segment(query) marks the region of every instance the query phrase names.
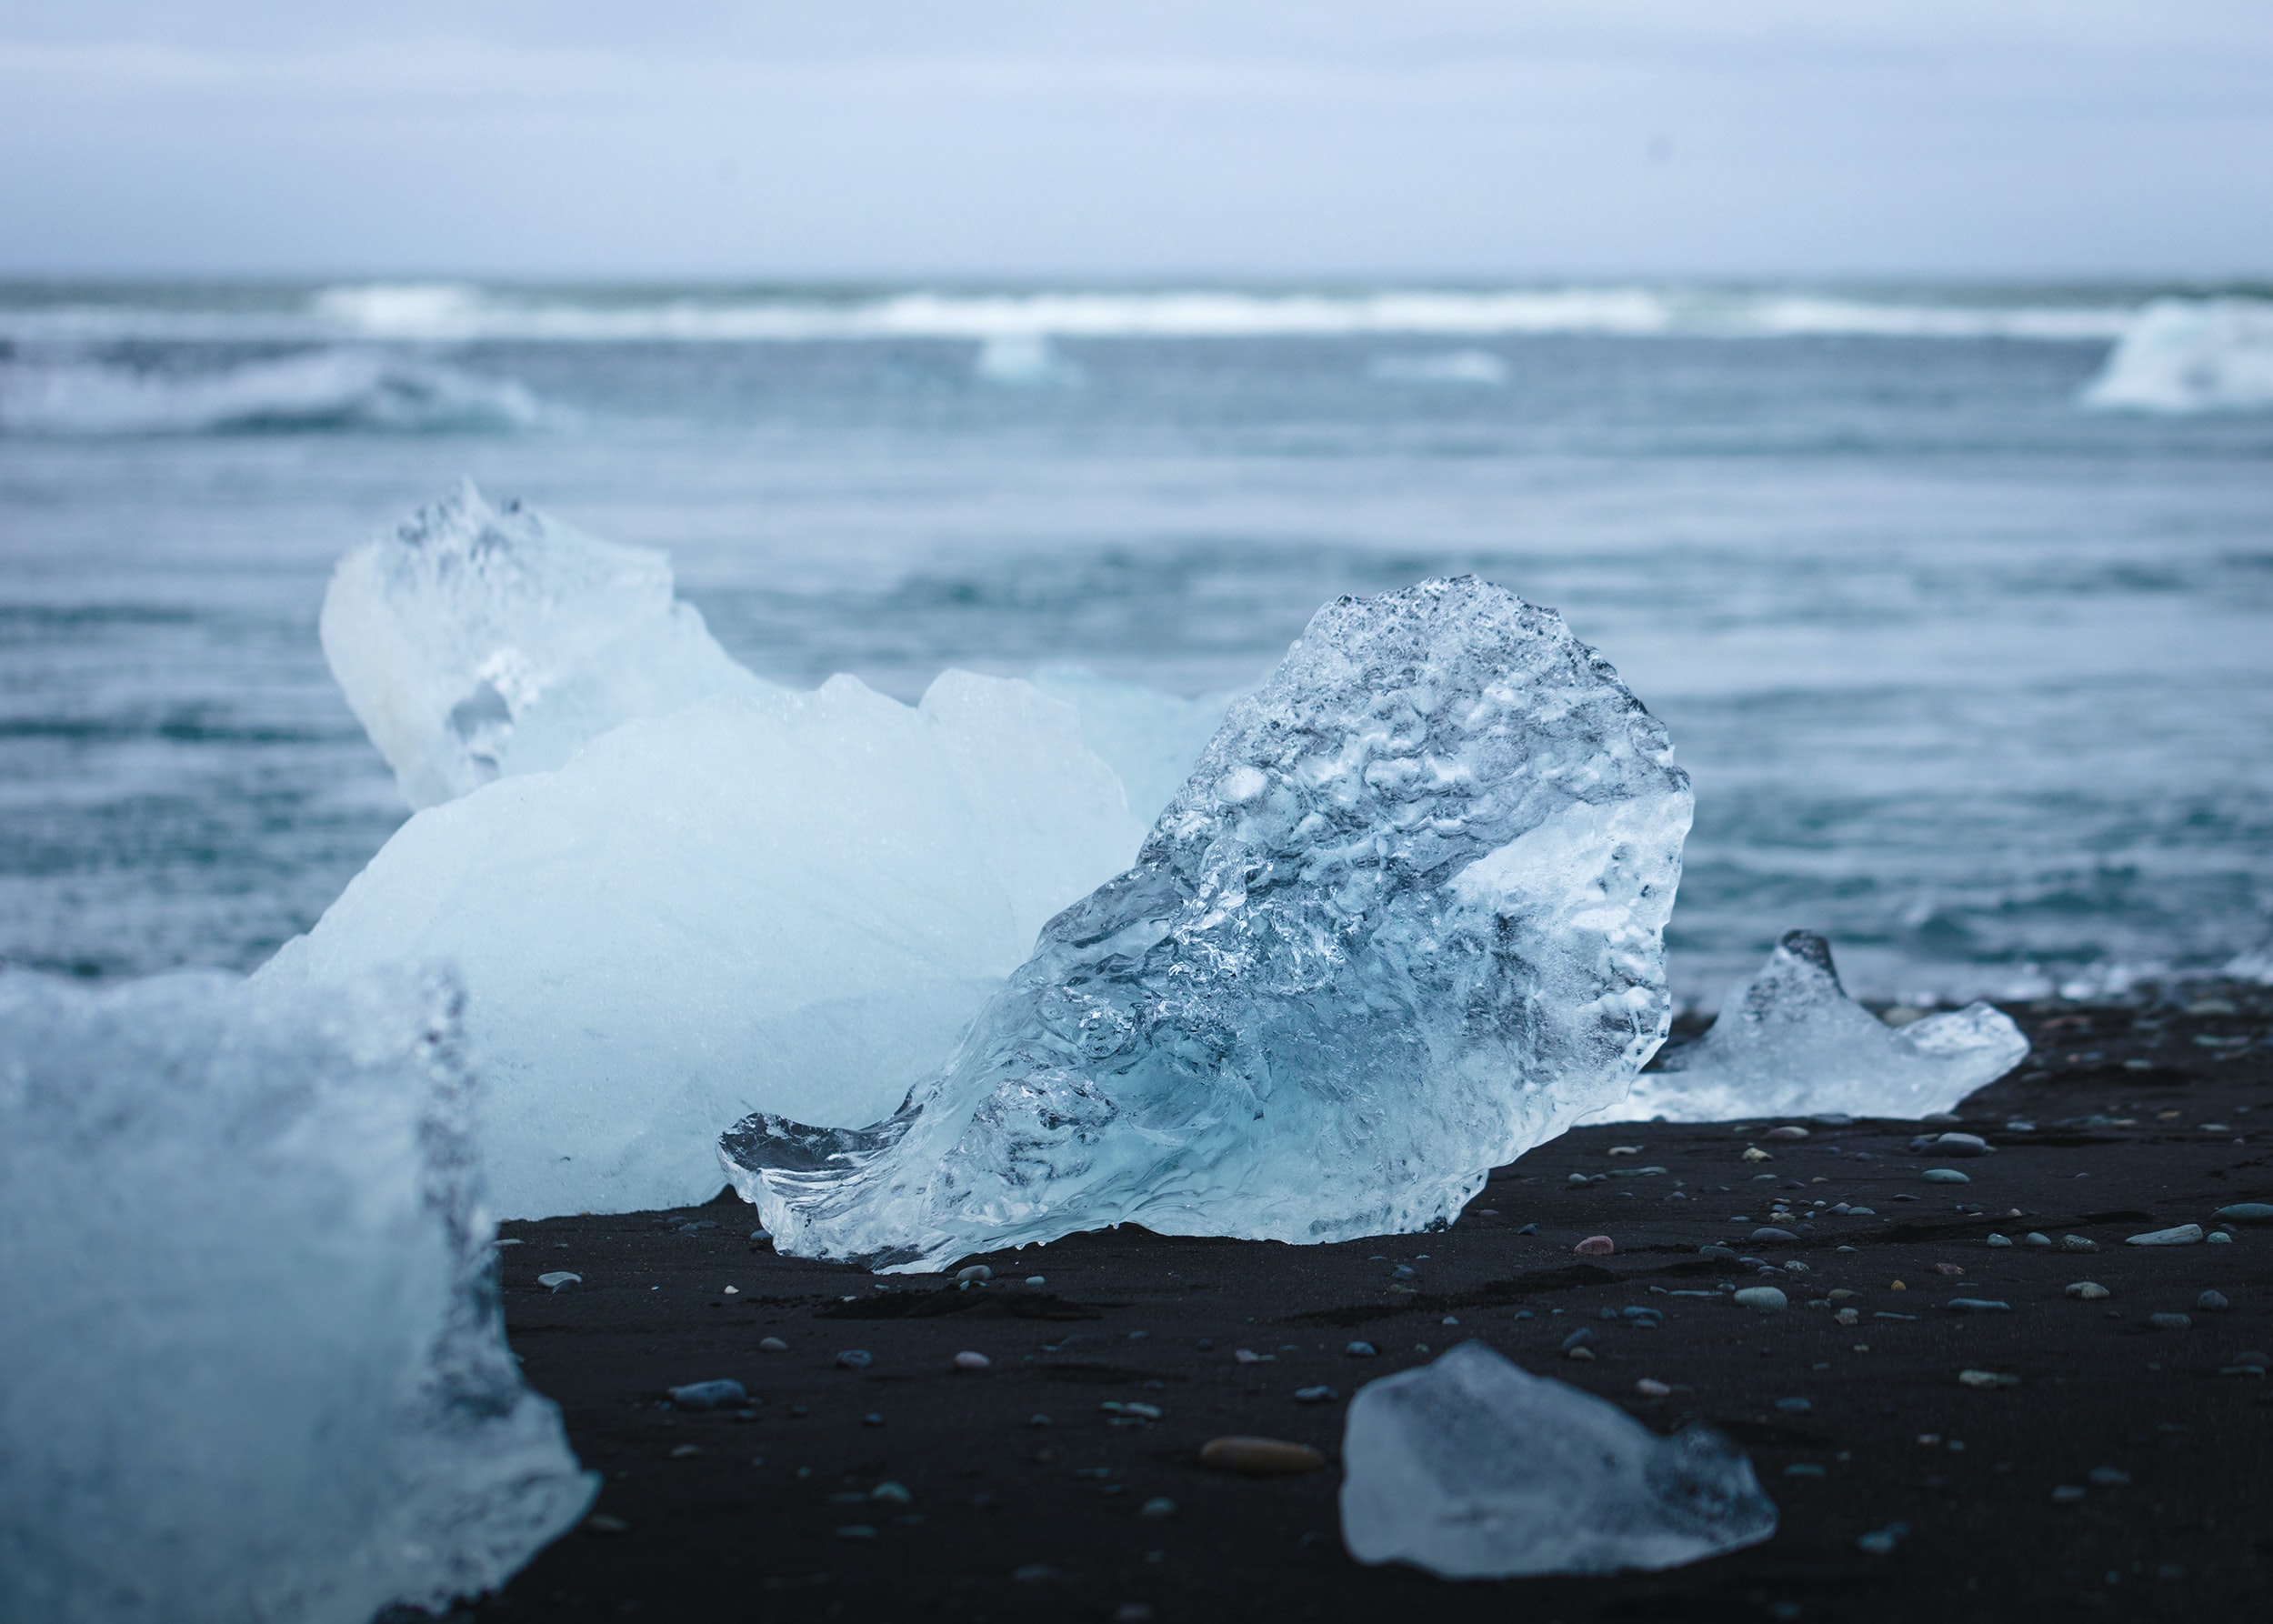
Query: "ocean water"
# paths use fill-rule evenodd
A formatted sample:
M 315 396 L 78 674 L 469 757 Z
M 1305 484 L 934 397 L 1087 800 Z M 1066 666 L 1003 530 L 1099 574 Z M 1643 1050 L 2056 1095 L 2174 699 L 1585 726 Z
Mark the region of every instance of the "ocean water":
M 324 582 L 340 551 L 467 476 L 605 536 L 664 547 L 721 642 L 763 675 L 807 685 L 842 669 L 906 698 L 949 664 L 1006 674 L 1064 662 L 1192 693 L 1255 680 L 1327 597 L 1471 570 L 1562 611 L 1666 721 L 1697 787 L 1697 818 L 1670 937 L 1677 989 L 1708 1003 L 1794 925 L 1831 935 L 1851 987 L 1883 997 L 2085 991 L 2267 958 L 2273 898 L 2273 402 L 2188 380 L 2267 376 L 2218 356 L 2170 359 L 2139 409 L 2094 409 L 2083 396 L 2159 289 L 1591 287 L 1343 289 L 515 288 L 404 286 L 0 286 L 0 960 L 105 978 L 189 964 L 248 968 L 314 919 L 404 817 L 388 776 L 331 685 L 315 634 Z M 2242 319 L 2195 325 L 2210 333 L 2268 331 L 2247 289 Z

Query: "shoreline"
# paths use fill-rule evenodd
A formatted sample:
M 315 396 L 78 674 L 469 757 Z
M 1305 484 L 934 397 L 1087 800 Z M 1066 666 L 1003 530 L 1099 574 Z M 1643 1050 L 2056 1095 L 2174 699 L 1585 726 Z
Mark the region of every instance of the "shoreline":
M 2273 1227 L 2230 1225 L 2231 1243 L 2135 1247 L 2127 1238 L 2273 1195 L 2273 987 L 2197 987 L 2192 1005 L 2011 1003 L 2031 1055 L 1943 1122 L 1623 1124 L 1580 1128 L 1501 1168 L 1450 1230 L 1311 1248 L 1111 1230 L 978 1258 L 996 1278 L 978 1288 L 781 1257 L 746 1238 L 756 1213 L 730 1194 L 696 1209 L 505 1224 L 500 1269 L 509 1337 L 532 1384 L 561 1405 L 576 1451 L 606 1479 L 592 1518 L 460 1618 L 846 1619 L 1770 1619 L 2260 1618 L 2273 1603 L 2273 1384 L 2240 1356 L 2273 1351 Z M 1354 1562 L 1342 1549 L 1336 1509 L 1342 1414 L 1356 1388 L 1471 1338 L 1617 1403 L 1657 1431 L 1706 1418 L 1745 1448 L 1782 1521 L 1767 1544 L 1665 1573 L 1461 1582 Z M 1202 1469 L 1198 1446 L 1222 1434 L 1264 1434 L 1317 1447 L 1330 1465 L 1306 1476 L 1249 1480 Z M 696 1413 L 666 1403 L 667 1388 L 723 1378 L 744 1384 L 748 1405 Z M 1996 1152 L 1963 1160 L 1911 1154 L 1912 1137 L 1948 1128 L 1982 1135 Z M 1765 1266 L 1789 1296 L 1782 1313 L 1737 1308 L 1721 1288 L 1758 1284 Z M 1793 1242 L 1753 1240 L 1782 1200 Z M 1584 1326 L 1593 1358 L 1566 1358 L 1561 1344 Z M 534 1277 L 563 1268 L 584 1279 L 556 1294 Z M 1574 1256 L 1577 1241 L 1606 1233 L 1609 1257 Z M 1963 1170 L 1969 1183 L 1926 1182 L 1928 1166 Z M 1658 1309 L 1657 1329 L 1617 1315 L 1628 1306 Z M 2110 1295 L 2082 1301 L 2065 1288 L 2088 1279 Z M 1952 1312 L 1964 1296 L 2009 1307 Z M 1966 1369 L 2018 1381 L 1969 1387 Z

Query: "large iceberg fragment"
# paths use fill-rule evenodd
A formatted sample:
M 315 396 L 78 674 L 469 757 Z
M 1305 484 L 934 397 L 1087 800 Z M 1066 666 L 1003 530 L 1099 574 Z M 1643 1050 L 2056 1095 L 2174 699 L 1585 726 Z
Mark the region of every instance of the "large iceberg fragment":
M 568 1453 L 556 1408 L 526 1388 L 503 1337 L 453 991 L 445 981 L 405 974 L 303 1001 L 212 974 L 175 975 L 98 992 L 17 971 L 0 979 L 0 1618 L 70 1624 L 362 1624 L 391 1602 L 431 1607 L 496 1586 L 585 1511 L 597 1483 Z
M 1326 606 L 1261 689 L 1237 701 L 1130 869 L 1048 922 L 1035 953 L 978 1018 L 953 1059 L 887 1119 L 860 1132 L 827 1131 L 775 1114 L 753 1115 L 721 1143 L 730 1171 L 786 1250 L 924 1270 L 966 1253 L 1131 1221 L 1167 1232 L 1320 1242 L 1447 1222 L 1497 1166 L 1621 1095 L 1667 1029 L 1662 943 L 1692 799 L 1660 726 L 1556 614 L 1466 577 Z
M 664 554 L 594 539 L 516 502 L 492 507 L 468 480 L 456 494 L 342 557 L 326 594 L 319 625 L 326 658 L 353 710 L 396 773 L 404 796 L 415 808 L 437 805 L 500 777 L 557 767 L 588 739 L 631 717 L 666 714 L 714 694 L 766 687 L 712 640 L 696 609 L 675 599 L 672 572 Z
M 1662 1118 L 1677 1122 L 1835 1113 L 1908 1119 L 1951 1109 L 1967 1096 L 2012 1069 L 2028 1052 L 2028 1041 L 2009 1018 L 1983 1001 L 1892 1029 L 1847 995 L 1837 975 L 1827 941 L 1812 932 L 1786 932 L 1759 974 L 1731 990 L 1713 1025 L 1697 1043 L 1668 1053 L 1660 1069 L 1642 1075 L 1624 1102 L 1601 1114 L 1604 1121 Z
M 1236 695 L 1224 691 L 1189 697 L 1166 693 L 1143 685 L 1104 677 L 1076 666 L 1055 666 L 1037 668 L 1029 678 L 1042 691 L 1076 707 L 1085 743 L 1114 769 L 1124 787 L 1131 813 L 1147 824 L 1157 817 L 1185 783 L 1201 752 L 1222 722 Z
M 1661 1439 L 1609 1402 L 1559 1381 L 1531 1375 L 1478 1341 L 1468 1341 L 1426 1366 L 1368 1383 L 1353 1398 L 1346 1419 L 1340 1508 L 1344 1543 L 1362 1563 L 1407 1562 L 1450 1579 L 1664 1569 L 1757 1544 L 1774 1534 L 1778 1518 L 1741 1451 L 1702 1423 Z
M 2163 298 L 2148 302 L 2130 322 L 2099 373 L 2083 392 L 2082 402 L 2090 406 L 2169 414 L 2273 408 L 2273 300 L 2230 297 L 2209 299 Z
M 482 1138 L 497 1208 L 513 1218 L 659 1208 L 708 1198 L 723 1183 L 714 1146 L 720 1130 L 755 1109 L 851 1127 L 886 1113 L 949 1053 L 968 1019 L 1027 954 L 1044 920 L 1127 865 L 1143 837 L 1111 770 L 1083 745 L 1076 713 L 1023 682 L 947 672 L 913 708 L 840 677 L 809 695 L 760 687 L 615 727 L 555 771 L 508 777 L 410 818 L 317 923 L 258 973 L 264 983 L 340 985 L 386 963 L 448 960 L 468 990 L 468 1027 L 488 1095 Z

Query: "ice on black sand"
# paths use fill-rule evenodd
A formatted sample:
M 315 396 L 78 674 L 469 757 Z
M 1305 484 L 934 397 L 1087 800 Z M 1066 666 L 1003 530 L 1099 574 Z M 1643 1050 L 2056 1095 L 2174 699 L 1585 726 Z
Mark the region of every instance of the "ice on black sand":
M 1368 1383 L 1350 1401 L 1343 1443 L 1342 1532 L 1351 1554 L 1363 1562 L 1407 1561 L 1448 1579 L 1669 1568 L 1761 1542 L 1775 1532 L 1777 1517 L 1742 1452 L 1702 1424 L 1660 1439 L 1613 1405 L 1561 1382 L 1531 1375 L 1473 1340 L 1421 1368 Z

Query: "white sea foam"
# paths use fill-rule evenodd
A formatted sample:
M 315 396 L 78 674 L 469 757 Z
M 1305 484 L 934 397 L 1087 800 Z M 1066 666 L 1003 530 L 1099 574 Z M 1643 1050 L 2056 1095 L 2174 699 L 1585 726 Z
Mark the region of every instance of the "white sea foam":
M 326 348 L 211 371 L 162 371 L 84 358 L 16 359 L 0 362 L 0 433 L 84 436 L 222 434 L 347 429 L 410 432 L 520 429 L 540 425 L 547 410 L 518 383 L 372 348 Z
M 2245 298 L 2161 299 L 2149 303 L 2126 328 L 2100 373 L 2083 392 L 2085 406 L 2174 415 L 2273 408 L 2273 300 Z

